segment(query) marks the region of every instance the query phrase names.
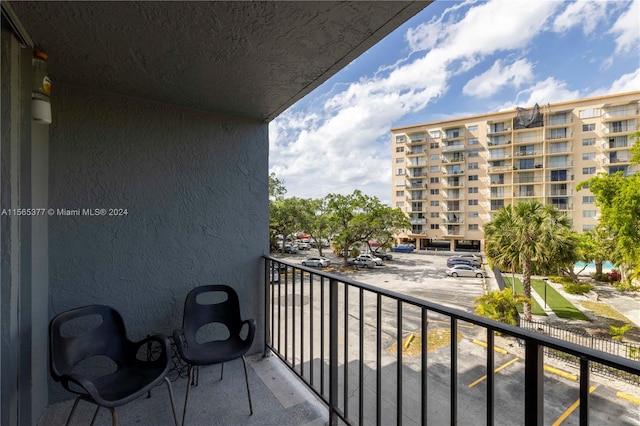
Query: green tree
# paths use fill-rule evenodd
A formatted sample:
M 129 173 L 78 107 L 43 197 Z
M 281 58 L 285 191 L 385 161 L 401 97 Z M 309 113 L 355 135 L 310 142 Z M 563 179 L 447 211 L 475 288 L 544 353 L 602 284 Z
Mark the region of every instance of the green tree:
M 309 199 L 301 201 L 301 211 L 299 212 L 300 222 L 300 230 L 310 235 L 316 241 L 319 255 L 323 256 L 323 248 L 321 243 L 323 240 L 328 241 L 331 235 L 330 216 L 327 210 L 327 201 L 324 199 Z
M 485 250 L 488 258 L 502 270 L 512 271 L 515 267 L 520 266 L 523 277 L 524 296 L 528 299 L 524 304 L 524 317 L 525 321 L 531 321 L 531 304 L 527 301 L 531 299 L 531 282 L 532 266 L 535 261 L 541 270 L 558 264 L 557 258 L 564 252 L 574 252 L 577 241 L 569 218 L 552 206 L 546 206 L 537 201 L 526 201 L 515 205 L 508 205 L 501 208 L 496 214 L 493 220 L 486 225 L 484 230 L 485 242 Z
M 612 175 L 602 173 L 578 185 L 578 190 L 588 187 L 595 196 L 596 204 L 601 210 L 600 225 L 606 227 L 611 233 L 615 242 L 615 249 L 611 254 L 611 261 L 620 266 L 623 281 L 629 282 L 640 274 L 640 174 L 635 173 L 627 177 L 620 171 Z
M 329 194 L 326 198 L 326 205 L 328 216 L 328 222 L 333 235 L 333 245 L 343 256 L 345 265 L 349 256 L 349 251 L 355 244 L 367 242 L 379 236 L 383 237 L 390 233 L 395 233 L 410 226 L 410 222 L 399 209 L 393 209 L 381 203 L 377 197 L 369 197 L 356 189 L 351 195 Z
M 271 199 L 275 199 L 281 197 L 286 193 L 286 189 L 284 186 L 284 181 L 276 177 L 275 173 L 271 173 L 269 176 L 269 195 Z
M 305 200 L 295 197 L 289 198 L 279 197 L 270 202 L 270 235 L 272 242 L 277 241 L 277 235 L 283 235 L 282 246 L 283 249 L 286 237 L 293 233 L 300 228 L 301 221 L 301 212 L 305 205 Z
M 518 315 L 517 306 L 521 303 L 529 302 L 524 295 L 518 295 L 514 296 L 511 289 L 507 288 L 501 291 L 493 291 L 475 299 L 474 308 L 476 314 L 508 324 L 518 326 Z

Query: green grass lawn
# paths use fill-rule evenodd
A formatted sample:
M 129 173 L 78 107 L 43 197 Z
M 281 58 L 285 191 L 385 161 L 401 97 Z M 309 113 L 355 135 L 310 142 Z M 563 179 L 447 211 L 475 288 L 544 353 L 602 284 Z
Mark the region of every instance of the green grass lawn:
M 532 315 L 546 316 L 547 315 L 541 306 L 537 302 L 533 297 L 531 301 L 532 305 Z M 515 285 L 514 294 L 524 294 L 523 286 L 520 279 L 516 278 L 515 281 Z M 510 287 L 512 287 L 511 277 L 504 275 L 505 283 Z M 517 308 L 520 314 L 523 312 L 523 307 L 520 303 Z
M 537 292 L 540 297 L 544 299 L 545 287 L 546 285 L 546 301 L 548 305 L 558 317 L 563 318 L 575 319 L 587 321 L 591 320 L 570 302 L 565 298 L 550 285 L 539 279 L 532 279 L 531 282 L 532 288 Z

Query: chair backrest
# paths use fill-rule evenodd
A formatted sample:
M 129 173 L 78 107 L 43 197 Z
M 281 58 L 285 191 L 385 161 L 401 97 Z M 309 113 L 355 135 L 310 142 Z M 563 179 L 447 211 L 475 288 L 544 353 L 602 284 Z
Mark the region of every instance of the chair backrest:
M 116 310 L 110 307 L 101 305 L 91 305 L 70 310 L 59 314 L 52 319 L 49 326 L 50 364 L 52 377 L 57 381 L 64 375 L 71 373 L 76 364 L 90 357 L 103 355 L 108 357 L 119 366 L 123 364 L 127 354 L 131 349 L 132 343 L 127 339 L 125 327 L 122 317 Z
M 183 319 L 183 332 L 188 342 L 197 342 L 196 335 L 199 329 L 205 325 L 210 324 L 222 324 L 227 328 L 230 336 L 237 336 L 241 330 L 241 318 L 239 300 L 238 295 L 232 287 L 225 285 L 207 285 L 194 288 L 189 292 L 185 300 Z M 206 293 L 219 293 L 215 295 L 217 300 L 212 303 L 198 303 L 198 296 Z

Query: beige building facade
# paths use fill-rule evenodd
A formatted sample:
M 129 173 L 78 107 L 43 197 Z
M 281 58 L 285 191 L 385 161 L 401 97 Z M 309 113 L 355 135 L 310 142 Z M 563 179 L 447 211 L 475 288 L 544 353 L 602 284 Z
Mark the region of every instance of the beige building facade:
M 398 236 L 400 241 L 414 242 L 417 249 L 448 245 L 450 250 L 462 247 L 484 248 L 483 227 L 502 206 L 534 199 L 562 210 L 572 219 L 576 231 L 583 232 L 597 226 L 599 214 L 593 195 L 587 188 L 576 190 L 577 185 L 601 172 L 611 173 L 622 171 L 626 174 L 637 173 L 638 166 L 630 163 L 630 148 L 635 142 L 632 136 L 640 123 L 640 91 L 544 105 L 391 129 L 392 145 L 392 206 L 402 208 L 412 223 L 412 230 Z

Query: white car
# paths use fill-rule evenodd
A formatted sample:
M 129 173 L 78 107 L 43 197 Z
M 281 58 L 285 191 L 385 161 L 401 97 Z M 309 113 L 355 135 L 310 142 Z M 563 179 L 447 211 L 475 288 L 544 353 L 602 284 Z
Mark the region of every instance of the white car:
M 355 259 L 358 259 L 362 261 L 373 261 L 377 266 L 381 266 L 383 263 L 382 259 L 371 254 L 361 254 Z
M 454 257 L 467 259 L 474 260 L 480 263 L 482 263 L 482 256 L 478 254 L 472 253 L 464 253 L 466 254 L 462 254 L 454 256 Z
M 456 264 L 449 268 L 445 271 L 448 276 L 456 277 L 460 276 L 461 277 L 477 277 L 479 278 L 486 277 L 486 272 L 483 270 L 469 265 L 461 264 Z
M 310 257 L 312 258 L 307 258 L 303 260 L 302 260 L 301 264 L 304 266 L 322 267 L 326 267 L 330 264 L 330 260 L 326 258 L 322 257 Z

